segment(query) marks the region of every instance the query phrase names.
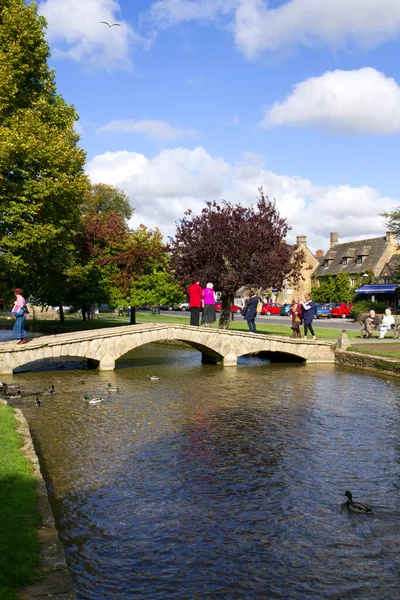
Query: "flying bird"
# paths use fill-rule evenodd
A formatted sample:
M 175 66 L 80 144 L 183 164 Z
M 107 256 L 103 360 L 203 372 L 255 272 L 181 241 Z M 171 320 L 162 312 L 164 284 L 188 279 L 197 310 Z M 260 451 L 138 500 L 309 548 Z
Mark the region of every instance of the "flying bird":
M 100 22 L 100 23 L 108 25 L 110 28 L 114 26 L 121 26 L 121 24 L 117 23 L 113 23 L 111 24 L 107 22 L 103 21 Z

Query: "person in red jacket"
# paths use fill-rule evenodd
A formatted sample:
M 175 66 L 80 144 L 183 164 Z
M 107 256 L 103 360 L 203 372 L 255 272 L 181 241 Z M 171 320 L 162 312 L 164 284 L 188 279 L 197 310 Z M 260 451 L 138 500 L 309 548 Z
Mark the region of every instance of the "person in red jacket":
M 202 305 L 202 286 L 201 288 L 200 283 L 197 279 L 192 285 L 190 285 L 187 291 L 189 298 L 189 305 L 191 314 L 190 319 L 190 325 L 195 326 L 199 326 L 200 322 L 200 312 Z

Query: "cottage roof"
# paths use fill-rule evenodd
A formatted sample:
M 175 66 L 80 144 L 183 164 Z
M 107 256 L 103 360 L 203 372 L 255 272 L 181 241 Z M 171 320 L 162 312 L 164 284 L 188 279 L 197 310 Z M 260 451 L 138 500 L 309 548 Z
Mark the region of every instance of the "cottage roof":
M 329 273 L 335 275 L 342 271 L 346 271 L 350 274 L 356 275 L 362 274 L 366 271 L 374 271 L 378 262 L 383 255 L 387 247 L 387 241 L 385 236 L 382 237 L 344 243 L 340 244 L 336 244 L 333 248 L 329 249 L 321 261 L 315 273 L 316 277 L 322 277 Z M 347 265 L 343 264 L 343 258 L 347 258 Z M 359 258 L 362 258 L 362 262 Z

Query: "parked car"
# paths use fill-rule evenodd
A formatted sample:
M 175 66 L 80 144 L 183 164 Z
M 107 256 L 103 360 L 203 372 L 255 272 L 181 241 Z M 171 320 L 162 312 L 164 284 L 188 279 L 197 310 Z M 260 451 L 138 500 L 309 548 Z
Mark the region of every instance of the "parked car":
M 230 306 L 230 312 L 239 313 L 241 313 L 243 306 L 235 304 Z M 222 303 L 217 303 L 216 302 L 215 307 L 216 312 L 220 312 L 222 307 Z
M 279 313 L 282 316 L 288 316 L 291 304 L 290 303 L 286 303 L 281 306 Z
M 73 311 L 72 307 L 68 306 L 63 306 L 63 310 L 64 314 L 68 314 Z M 58 306 L 52 306 L 52 309 L 56 311 L 58 314 L 60 311 L 60 307 Z
M 189 303 L 187 302 L 183 303 L 181 303 L 177 308 L 177 310 L 185 311 L 189 311 L 190 309 Z
M 349 318 L 350 316 L 351 309 L 353 305 L 352 303 L 337 303 L 339 304 L 334 304 L 332 308 L 331 309 L 331 316 L 334 317 Z
M 261 312 L 262 315 L 270 316 L 271 314 L 274 315 L 279 315 L 282 307 L 282 305 L 278 303 L 267 303 L 263 305 Z
M 318 319 L 322 317 L 325 317 L 329 319 L 331 318 L 331 306 L 327 304 L 316 303 L 315 313 L 315 317 Z

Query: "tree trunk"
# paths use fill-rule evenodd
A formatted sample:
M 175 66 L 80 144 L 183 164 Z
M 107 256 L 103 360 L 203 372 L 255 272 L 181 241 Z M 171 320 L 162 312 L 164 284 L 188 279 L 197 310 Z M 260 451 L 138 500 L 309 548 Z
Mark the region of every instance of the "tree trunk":
M 219 324 L 219 329 L 229 329 L 230 323 L 230 305 L 233 301 L 232 295 L 221 295 L 221 301 L 222 305 L 221 310 Z
M 81 309 L 81 313 L 82 315 L 83 321 L 86 321 L 86 314 L 84 305 Z
M 131 306 L 130 315 L 130 324 L 132 325 L 136 325 L 136 308 L 135 306 Z
M 63 323 L 65 322 L 65 317 L 63 307 L 60 303 L 59 308 L 59 310 L 60 322 Z

